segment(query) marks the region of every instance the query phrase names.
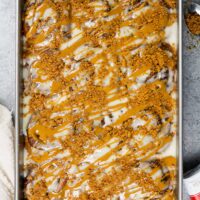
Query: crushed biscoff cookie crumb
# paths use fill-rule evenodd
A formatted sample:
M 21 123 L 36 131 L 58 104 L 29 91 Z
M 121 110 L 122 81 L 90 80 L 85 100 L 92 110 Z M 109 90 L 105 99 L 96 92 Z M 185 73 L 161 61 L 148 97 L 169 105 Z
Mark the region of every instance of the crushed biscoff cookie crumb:
M 196 13 L 190 13 L 186 15 L 186 23 L 189 29 L 192 34 L 199 35 L 200 33 L 200 15 Z

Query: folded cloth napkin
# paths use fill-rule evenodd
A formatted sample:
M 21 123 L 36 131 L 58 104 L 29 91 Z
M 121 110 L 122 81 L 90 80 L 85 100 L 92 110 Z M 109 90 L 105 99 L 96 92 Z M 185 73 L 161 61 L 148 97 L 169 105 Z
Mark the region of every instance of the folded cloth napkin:
M 14 130 L 13 126 L 11 113 L 8 109 L 1 105 L 0 106 L 0 200 L 10 200 L 14 199 Z

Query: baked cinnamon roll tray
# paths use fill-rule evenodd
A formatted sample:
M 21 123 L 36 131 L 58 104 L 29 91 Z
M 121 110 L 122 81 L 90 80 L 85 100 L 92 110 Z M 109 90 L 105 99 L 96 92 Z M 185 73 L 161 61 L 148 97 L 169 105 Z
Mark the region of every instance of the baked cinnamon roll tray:
M 61 0 L 17 1 L 17 17 L 16 92 L 17 97 L 16 136 L 16 189 L 15 200 L 26 199 L 30 200 L 41 199 L 61 200 L 66 199 L 80 200 L 85 199 L 97 200 L 114 199 L 160 199 L 165 200 L 182 199 L 182 1 L 166 0 L 161 1 L 155 0 L 133 1 L 104 0 L 100 1 L 88 0 L 77 0 L 71 1 Z

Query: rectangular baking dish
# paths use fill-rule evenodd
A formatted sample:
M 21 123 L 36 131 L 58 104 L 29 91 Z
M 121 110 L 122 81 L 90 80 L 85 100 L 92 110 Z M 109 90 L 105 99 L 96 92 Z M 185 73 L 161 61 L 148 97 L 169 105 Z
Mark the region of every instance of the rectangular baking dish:
M 23 0 L 17 0 L 16 3 L 16 100 L 15 131 L 16 135 L 15 136 L 15 195 L 14 200 L 20 200 L 24 199 L 24 184 L 25 184 L 23 176 L 23 157 L 24 141 L 24 137 L 21 131 L 22 121 L 20 115 L 20 109 L 22 89 L 22 66 L 21 51 L 22 47 L 21 26 L 21 22 L 22 10 Z M 178 42 L 178 79 L 177 83 L 178 93 L 177 107 L 178 111 L 177 113 L 178 117 L 177 132 L 177 171 L 177 192 L 176 190 L 178 200 L 182 200 L 182 181 L 183 177 L 182 168 L 182 15 L 183 17 L 182 11 L 183 9 L 182 0 L 177 0 L 178 10 Z

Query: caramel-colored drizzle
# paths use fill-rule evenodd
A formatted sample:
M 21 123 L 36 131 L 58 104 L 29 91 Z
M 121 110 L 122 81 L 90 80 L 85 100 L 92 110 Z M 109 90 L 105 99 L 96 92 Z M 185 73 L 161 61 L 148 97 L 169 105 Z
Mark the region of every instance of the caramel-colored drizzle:
M 165 42 L 165 28 L 173 24 L 176 20 L 176 14 L 169 9 L 175 9 L 175 1 L 155 1 L 151 0 L 139 1 L 125 1 L 59 0 L 45 0 L 32 3 L 32 1 L 26 0 L 25 6 L 23 31 L 25 40 L 24 45 L 24 68 L 28 73 L 24 80 L 24 93 L 23 98 L 29 97 L 28 103 L 24 102 L 24 118 L 30 117 L 27 130 L 26 145 L 27 156 L 25 168 L 28 172 L 26 190 L 26 198 L 30 200 L 63 199 L 83 200 L 87 199 L 96 200 L 115 199 L 123 193 L 124 199 L 134 199 L 137 195 L 141 195 L 141 199 L 157 199 L 170 200 L 175 199 L 176 173 L 176 159 L 171 156 L 161 158 L 160 153 L 172 142 L 175 132 L 173 127 L 176 107 L 176 101 L 172 96 L 176 89 L 176 51 L 173 46 Z M 143 123 L 137 126 L 132 125 L 138 120 Z M 126 29 L 129 29 L 124 36 L 119 33 Z M 173 74 L 172 79 L 169 80 L 169 73 Z

